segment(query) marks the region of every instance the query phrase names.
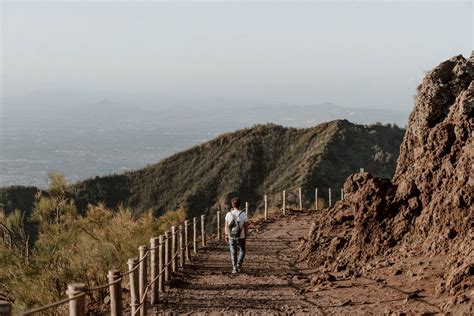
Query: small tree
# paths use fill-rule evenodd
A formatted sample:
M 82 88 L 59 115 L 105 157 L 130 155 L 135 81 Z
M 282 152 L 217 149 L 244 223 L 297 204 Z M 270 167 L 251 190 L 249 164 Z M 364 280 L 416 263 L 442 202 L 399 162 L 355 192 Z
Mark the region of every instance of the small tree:
M 40 228 L 46 228 L 50 225 L 55 224 L 59 227 L 55 227 L 60 230 L 65 221 L 68 219 L 74 218 L 77 214 L 76 208 L 71 200 L 67 198 L 67 183 L 63 174 L 59 173 L 49 173 L 49 179 L 48 196 L 37 195 L 38 200 L 32 214 L 32 218 L 39 224 Z
M 39 195 L 32 214 L 33 221 L 37 223 L 39 229 L 38 236 L 33 251 L 32 264 L 28 267 L 33 277 L 29 280 L 33 287 L 43 288 L 40 294 L 32 296 L 32 301 L 48 301 L 61 298 L 66 290 L 67 284 L 75 275 L 74 271 L 70 270 L 71 262 L 75 256 L 74 244 L 77 233 L 75 222 L 77 218 L 77 212 L 73 203 L 67 196 L 67 183 L 63 174 L 59 173 L 49 173 L 49 181 L 48 194 L 44 196 Z
M 25 224 L 24 214 L 18 209 L 12 213 L 8 215 L 2 210 L 0 210 L 0 233 L 1 241 L 4 246 L 17 251 L 23 257 L 26 262 L 28 262 L 29 254 L 29 237 L 26 232 L 24 224 Z

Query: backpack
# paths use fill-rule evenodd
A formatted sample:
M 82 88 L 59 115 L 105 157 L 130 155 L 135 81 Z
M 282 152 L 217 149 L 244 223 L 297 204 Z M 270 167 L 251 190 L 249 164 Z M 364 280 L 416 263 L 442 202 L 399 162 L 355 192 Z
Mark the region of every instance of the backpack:
M 229 237 L 232 238 L 236 238 L 240 237 L 241 230 L 240 223 L 240 216 L 243 211 L 242 211 L 236 216 L 233 215 L 231 211 L 230 212 L 231 217 L 232 215 L 232 220 L 229 224 L 228 226 L 229 228 Z

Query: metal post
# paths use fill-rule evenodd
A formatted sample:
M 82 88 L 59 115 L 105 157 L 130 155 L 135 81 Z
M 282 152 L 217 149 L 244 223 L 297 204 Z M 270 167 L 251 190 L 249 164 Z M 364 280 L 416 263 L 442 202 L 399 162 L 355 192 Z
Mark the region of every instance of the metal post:
M 164 292 L 164 275 L 163 271 L 165 263 L 164 258 L 165 253 L 164 252 L 165 249 L 164 244 L 164 240 L 163 235 L 159 235 L 159 246 L 158 251 L 159 249 L 158 271 L 159 275 L 158 284 L 158 291 L 160 292 Z M 157 294 L 156 299 L 158 299 L 158 295 Z M 153 300 L 152 303 L 153 305 Z
M 315 210 L 318 210 L 318 188 L 315 188 Z
M 264 209 L 264 219 L 267 220 L 268 216 L 268 198 L 266 194 L 264 197 L 264 204 L 265 202 Z
M 122 315 L 122 297 L 121 278 L 119 270 L 109 270 L 108 275 L 108 279 L 109 283 L 117 282 L 109 286 L 110 298 L 110 307 L 112 316 L 118 316 Z
M 333 206 L 332 205 L 331 188 L 329 188 L 328 191 L 328 197 L 329 207 Z
M 184 230 L 182 225 L 179 225 L 179 265 L 182 269 L 184 266 Z
M 283 190 L 283 207 L 282 205 L 283 211 L 283 215 L 286 215 L 286 192 L 287 191 Z
M 136 270 L 132 271 L 134 272 L 130 272 L 135 268 L 138 263 L 138 259 L 129 259 L 127 263 L 128 263 L 128 266 L 130 274 L 129 273 L 130 293 L 131 297 L 130 302 L 131 310 L 131 314 L 134 315 L 136 314 L 136 311 L 139 305 L 139 298 L 138 275 L 138 271 Z
M 140 310 L 140 316 L 146 316 L 147 312 L 146 299 L 146 295 L 145 290 L 147 283 L 147 261 L 145 257 L 148 249 L 148 247 L 144 245 L 143 245 L 139 247 L 139 261 L 140 259 L 139 268 L 139 303 L 141 303 L 142 304 Z
M 177 252 L 176 233 L 176 228 L 177 227 L 173 226 L 171 228 L 171 269 L 173 273 L 176 272 L 176 256 L 175 256 Z
M 249 202 L 245 202 L 245 211 L 248 217 L 249 217 Z
M 302 189 L 300 188 L 298 189 L 299 203 L 299 210 L 301 211 L 303 210 L 302 201 Z
M 150 280 L 155 280 L 153 279 L 157 278 L 158 274 L 161 269 L 159 267 L 159 238 L 155 237 L 154 237 L 150 239 Z M 158 283 L 160 282 L 154 282 L 151 286 L 150 292 L 151 292 L 150 302 L 153 306 L 154 305 L 158 303 Z
M 345 189 L 341 188 L 341 201 L 344 200 L 344 190 Z
M 164 278 L 165 282 L 168 282 L 170 278 L 170 244 L 169 237 L 170 239 L 169 233 L 167 230 L 165 233 L 165 245 L 164 243 L 165 249 L 165 265 Z
M 68 285 L 67 293 L 69 298 L 71 299 L 69 302 L 69 316 L 85 316 L 85 295 L 78 297 L 80 294 L 84 294 L 86 287 L 84 283 L 73 283 Z
M 206 246 L 206 242 L 205 225 L 205 215 L 201 215 L 201 228 L 202 242 L 202 246 L 204 247 Z
M 185 241 L 185 253 L 186 261 L 190 261 L 190 257 L 189 240 L 189 221 L 187 220 L 186 219 L 184 223 L 185 231 L 184 229 Z
M 197 254 L 197 219 L 195 216 L 193 219 L 193 250 L 194 254 Z
M 10 302 L 2 300 L 0 300 L 0 315 L 5 316 L 11 316 L 12 314 L 12 306 Z
M 217 240 L 220 240 L 221 239 L 221 235 L 220 220 L 220 211 L 217 211 L 216 214 L 216 220 L 217 236 Z

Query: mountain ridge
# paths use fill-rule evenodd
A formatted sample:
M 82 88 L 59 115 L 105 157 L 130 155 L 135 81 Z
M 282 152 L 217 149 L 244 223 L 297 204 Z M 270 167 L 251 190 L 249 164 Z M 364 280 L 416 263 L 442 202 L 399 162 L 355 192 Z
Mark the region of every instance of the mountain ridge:
M 314 199 L 314 187 L 321 187 L 321 195 L 327 194 L 327 188 L 331 187 L 337 192 L 348 175 L 353 173 L 363 167 L 381 176 L 394 176 L 395 164 L 404 131 L 396 126 L 385 126 L 378 124 L 365 126 L 353 124 L 346 120 L 336 120 L 308 128 L 294 128 L 271 124 L 258 125 L 230 133 L 223 134 L 212 140 L 190 148 L 144 168 L 116 175 L 98 176 L 70 185 L 70 195 L 74 200 L 79 210 L 85 210 L 89 203 L 96 204 L 103 201 L 108 207 L 115 208 L 120 204 L 137 209 L 139 213 L 151 208 L 157 217 L 169 209 L 186 208 L 190 216 L 219 209 L 226 208 L 229 197 L 237 194 L 247 201 L 261 200 L 264 194 L 278 193 L 285 189 L 298 185 L 302 187 L 306 203 L 312 203 Z M 5 188 L 0 191 L 0 204 L 7 205 L 4 192 Z

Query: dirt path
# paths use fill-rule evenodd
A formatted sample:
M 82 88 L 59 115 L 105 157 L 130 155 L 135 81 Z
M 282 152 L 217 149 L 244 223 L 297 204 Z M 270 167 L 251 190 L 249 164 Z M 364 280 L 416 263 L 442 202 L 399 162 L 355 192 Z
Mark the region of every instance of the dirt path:
M 231 267 L 228 246 L 225 242 L 211 241 L 205 249 L 201 249 L 184 271 L 177 274 L 170 285 L 169 291 L 163 295 L 161 304 L 155 307 L 156 314 L 180 314 L 187 313 L 212 315 L 221 314 L 306 314 L 311 315 L 342 314 L 389 314 L 393 311 L 402 311 L 414 313 L 426 312 L 433 313 L 440 312 L 439 300 L 431 297 L 433 293 L 420 291 L 423 286 L 434 287 L 430 280 L 420 283 L 404 282 L 405 277 L 393 276 L 391 270 L 381 267 L 376 277 L 370 274 L 355 278 L 345 278 L 340 275 L 336 275 L 337 280 L 316 285 L 312 284 L 310 280 L 315 275 L 315 271 L 296 261 L 301 238 L 306 236 L 312 221 L 318 216 L 313 213 L 297 213 L 288 216 L 270 220 L 251 229 L 251 234 L 247 246 L 247 256 L 244 264 L 245 272 L 234 275 L 230 273 Z
M 214 241 L 210 242 L 205 249 L 201 249 L 191 264 L 174 278 L 170 286 L 170 290 L 163 297 L 164 303 L 157 307 L 159 311 L 166 313 L 170 312 L 181 313 L 189 312 L 214 314 L 241 312 L 254 313 L 270 312 L 279 313 L 286 311 L 301 311 L 305 308 L 316 308 L 310 303 L 303 303 L 297 298 L 298 286 L 294 284 L 293 277 L 302 274 L 295 265 L 295 253 L 299 243 L 299 238 L 308 233 L 308 215 L 291 215 L 277 220 L 273 219 L 250 229 L 250 237 L 247 242 L 247 255 L 244 262 L 244 272 L 234 275 L 230 273 L 231 269 L 230 256 L 227 243 Z

